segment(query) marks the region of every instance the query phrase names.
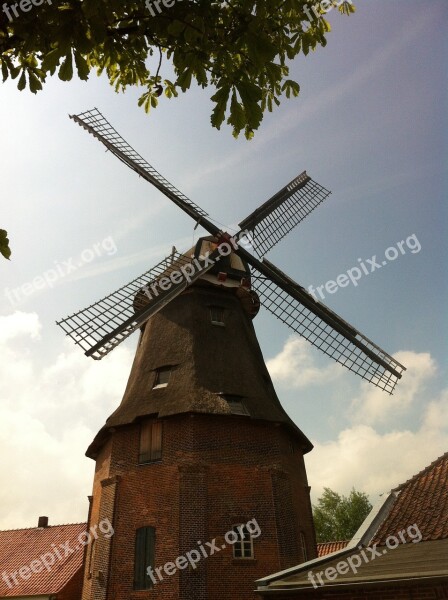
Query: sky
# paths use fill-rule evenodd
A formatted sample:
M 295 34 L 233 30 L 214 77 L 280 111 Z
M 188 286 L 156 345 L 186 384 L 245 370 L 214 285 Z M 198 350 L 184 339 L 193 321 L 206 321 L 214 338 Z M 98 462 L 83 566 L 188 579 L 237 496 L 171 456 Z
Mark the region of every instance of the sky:
M 116 95 L 105 79 L 91 75 L 89 82 L 49 80 L 41 94 L 18 91 L 12 81 L 0 86 L 0 168 L 1 176 L 0 227 L 8 230 L 13 252 L 11 261 L 0 260 L 0 527 L 4 529 L 36 526 L 38 515 L 48 515 L 52 524 L 85 521 L 95 464 L 83 455 L 95 434 L 122 399 L 136 344 L 137 333 L 100 362 L 89 359 L 62 334 L 55 321 L 94 302 L 149 269 L 170 252 L 173 245 L 186 250 L 203 232 L 167 199 L 106 152 L 101 145 L 67 117 L 96 106 L 155 168 L 229 230 L 303 170 L 333 194 L 270 253 L 268 258 L 304 287 L 317 288 L 375 257 L 380 267 L 330 294 L 322 286 L 320 299 L 408 368 L 392 397 L 329 360 L 262 309 L 255 322 L 258 338 L 278 394 L 287 412 L 315 445 L 305 459 L 314 502 L 326 486 L 346 495 L 353 487 L 367 493 L 373 502 L 448 450 L 447 305 L 447 111 L 446 32 L 448 5 L 444 0 L 358 0 L 356 14 L 348 18 L 333 11 L 327 16 L 332 25 L 327 46 L 291 63 L 291 76 L 301 84 L 301 94 L 267 115 L 254 140 L 234 139 L 228 126 L 217 132 L 210 124 L 212 90 L 194 89 L 176 100 L 166 100 L 148 116 L 137 106 L 138 90 Z

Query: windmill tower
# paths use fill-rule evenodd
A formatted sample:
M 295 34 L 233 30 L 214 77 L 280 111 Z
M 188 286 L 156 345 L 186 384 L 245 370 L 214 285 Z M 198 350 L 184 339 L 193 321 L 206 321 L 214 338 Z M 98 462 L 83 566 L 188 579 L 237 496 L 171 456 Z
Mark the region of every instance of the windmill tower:
M 283 410 L 269 377 L 252 323 L 261 303 L 281 320 L 346 367 L 390 393 L 404 367 L 300 287 L 267 260 L 260 261 L 243 246 L 249 230 L 253 246 L 261 257 L 330 193 L 303 173 L 240 224 L 242 231 L 232 238 L 209 221 L 208 215 L 166 181 L 124 141 L 96 109 L 73 118 L 109 148 L 121 160 L 154 185 L 211 233 L 185 254 L 174 253 L 151 270 L 99 302 L 58 323 L 93 358 L 100 359 L 138 328 L 141 335 L 123 400 L 90 445 L 86 455 L 97 461 L 88 527 L 108 518 L 116 531 L 111 539 L 99 538 L 87 549 L 82 600 L 124 600 L 142 598 L 189 600 L 254 599 L 253 582 L 265 574 L 287 568 L 315 556 L 315 542 L 308 485 L 303 457 L 313 446 Z

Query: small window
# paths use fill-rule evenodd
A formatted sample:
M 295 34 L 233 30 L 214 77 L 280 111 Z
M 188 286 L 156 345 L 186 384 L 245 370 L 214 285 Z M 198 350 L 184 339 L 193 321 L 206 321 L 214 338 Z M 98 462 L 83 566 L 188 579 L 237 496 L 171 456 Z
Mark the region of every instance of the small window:
M 250 559 L 254 558 L 253 544 L 253 540 L 251 535 L 245 525 L 239 524 L 241 525 L 236 525 L 232 528 L 235 533 L 237 537 L 237 541 L 233 544 L 233 555 L 235 559 Z
M 154 568 L 155 562 L 155 528 L 151 527 L 141 527 L 136 532 L 134 568 L 134 590 L 146 590 L 153 587 L 153 583 L 148 571 L 148 567 Z
M 302 532 L 300 532 L 300 540 L 302 552 L 302 555 L 304 559 L 304 561 L 305 563 L 308 559 L 308 555 L 306 541 L 305 534 Z
M 231 413 L 236 415 L 240 415 L 249 416 L 250 414 L 243 401 L 243 397 L 241 396 L 229 394 L 221 394 L 221 397 L 226 400 L 229 406 Z
M 147 463 L 156 461 L 162 458 L 162 421 L 148 421 L 141 424 L 140 439 L 139 464 Z
M 156 375 L 154 384 L 152 389 L 167 387 L 171 375 L 172 369 L 171 365 L 166 367 L 161 367 L 156 370 Z
M 224 310 L 222 307 L 214 306 L 210 306 L 210 311 L 211 323 L 215 325 L 221 326 L 225 326 L 224 319 Z

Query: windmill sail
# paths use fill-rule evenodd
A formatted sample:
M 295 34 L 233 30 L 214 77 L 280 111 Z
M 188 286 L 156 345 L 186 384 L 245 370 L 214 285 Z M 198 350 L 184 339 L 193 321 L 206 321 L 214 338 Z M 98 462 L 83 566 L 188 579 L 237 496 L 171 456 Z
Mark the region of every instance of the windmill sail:
M 218 249 L 205 260 L 201 258 L 196 259 L 174 252 L 150 270 L 96 303 L 56 323 L 84 350 L 86 355 L 98 360 L 102 358 L 139 328 L 152 316 L 173 300 L 192 283 L 213 267 L 219 254 Z
M 276 317 L 323 352 L 347 368 L 391 395 L 397 382 L 406 368 L 331 310 L 316 300 L 304 289 L 266 260 L 258 265 L 259 274 L 253 278 L 253 286 L 259 295 L 262 305 Z
M 95 108 L 78 115 L 72 115 L 71 118 L 100 141 L 117 157 L 128 166 L 142 177 L 151 183 L 194 219 L 199 221 L 209 215 L 193 202 L 168 181 L 149 164 L 141 155 L 136 152 L 105 118 L 98 109 Z
M 242 230 L 250 230 L 253 234 L 253 245 L 258 255 L 262 257 L 313 211 L 316 207 L 332 193 L 313 180 L 304 172 L 282 189 L 239 224 Z

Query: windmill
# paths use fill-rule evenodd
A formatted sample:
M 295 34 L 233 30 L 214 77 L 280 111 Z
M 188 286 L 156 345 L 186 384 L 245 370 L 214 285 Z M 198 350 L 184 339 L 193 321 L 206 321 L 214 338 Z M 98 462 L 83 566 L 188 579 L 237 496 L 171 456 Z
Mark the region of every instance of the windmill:
M 114 525 L 114 540 L 100 538 L 86 549 L 83 590 L 83 600 L 128 600 L 135 592 L 165 586 L 154 597 L 203 600 L 253 600 L 253 582 L 276 570 L 288 568 L 316 556 L 315 534 L 304 456 L 314 446 L 282 406 L 267 370 L 252 321 L 261 305 L 333 359 L 390 394 L 405 368 L 311 295 L 265 258 L 268 251 L 329 196 L 329 192 L 303 172 L 239 224 L 242 229 L 234 235 L 221 230 L 206 213 L 168 182 L 123 139 L 97 109 L 71 117 L 139 175 L 151 183 L 208 232 L 188 252 L 180 253 L 175 249 L 158 265 L 98 302 L 60 321 L 59 326 L 92 358 L 99 360 L 139 328 L 141 333 L 123 398 L 93 439 L 86 453 L 96 464 L 88 521 L 89 531 L 107 518 Z M 202 556 L 204 561 L 173 573 L 170 566 L 175 557 Z M 218 555 L 206 560 L 202 543 L 207 539 L 218 540 Z M 255 519 L 263 533 L 257 539 L 245 524 Z M 233 547 L 228 544 L 225 532 L 233 533 Z
M 369 382 L 391 394 L 405 367 L 334 312 L 316 299 L 264 257 L 273 247 L 327 198 L 330 192 L 316 182 L 304 171 L 240 223 L 241 229 L 235 236 L 221 230 L 210 218 L 208 214 L 173 186 L 124 140 L 96 108 L 70 117 L 100 141 L 112 153 L 140 176 L 152 184 L 209 233 L 210 237 L 202 239 L 194 253 L 181 254 L 174 249 L 170 255 L 153 268 L 96 303 L 56 323 L 91 357 L 100 360 L 136 330 L 143 327 L 148 320 L 198 280 L 207 280 L 218 285 L 232 285 L 249 306 L 249 311 L 256 312 L 260 303 L 277 318 L 333 359 Z M 249 236 L 257 257 L 253 254 L 243 242 Z M 227 268 L 219 269 L 225 263 Z

